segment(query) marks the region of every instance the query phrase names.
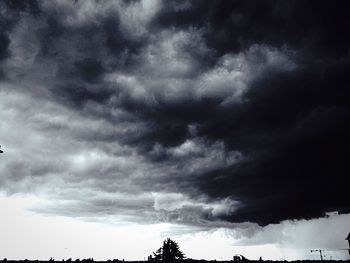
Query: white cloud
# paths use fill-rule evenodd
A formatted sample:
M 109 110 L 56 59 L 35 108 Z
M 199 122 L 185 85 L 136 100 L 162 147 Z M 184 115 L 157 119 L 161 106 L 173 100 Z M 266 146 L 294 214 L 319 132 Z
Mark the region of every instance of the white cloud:
M 228 53 L 219 58 L 213 67 L 207 68 L 199 63 L 203 60 L 209 59 L 212 51 L 206 46 L 203 40 L 201 31 L 193 29 L 179 31 L 171 30 L 158 32 L 150 43 L 143 49 L 139 58 L 139 65 L 136 70 L 129 73 L 115 72 L 106 75 L 106 81 L 115 86 L 119 87 L 127 97 L 137 102 L 143 102 L 149 105 L 155 105 L 159 102 L 172 102 L 186 99 L 199 100 L 206 98 L 212 98 L 221 100 L 223 105 L 240 102 L 254 81 L 274 72 L 293 71 L 297 66 L 294 60 L 295 52 L 286 47 L 278 48 L 256 44 L 239 53 Z
M 196 96 L 210 98 L 212 97 L 225 98 L 222 104 L 240 101 L 245 92 L 248 90 L 252 82 L 270 71 L 289 71 L 295 69 L 296 65 L 292 58 L 293 52 L 286 48 L 280 49 L 275 48 L 264 45 L 255 44 L 248 48 L 248 49 L 237 54 L 227 53 L 219 59 L 215 67 L 201 75 L 197 83 Z
M 137 56 L 138 64 L 136 69 L 127 73 L 117 71 L 112 73 L 106 74 L 105 78 L 107 82 L 121 90 L 129 98 L 135 102 L 144 102 L 149 105 L 153 105 L 160 101 L 170 102 L 193 97 L 193 91 L 191 87 L 193 84 L 193 77 L 202 66 L 195 56 L 201 56 L 205 57 L 210 51 L 204 44 L 200 31 L 193 29 L 187 31 L 165 30 L 152 35 L 148 44 L 140 50 L 140 55 Z
M 0 168 L 2 172 L 0 176 L 1 186 L 8 194 L 19 193 L 32 193 L 48 201 L 35 209 L 36 212 L 77 217 L 95 221 L 111 219 L 116 221 L 127 218 L 131 221 L 141 222 L 146 219 L 150 222 L 160 219 L 164 221 L 163 217 L 156 214 L 161 210 L 172 211 L 178 209 L 192 213 L 190 209 L 194 209 L 192 216 L 199 220 L 207 213 L 214 217 L 231 214 L 237 205 L 234 201 L 227 199 L 211 201 L 204 196 L 197 200 L 173 191 L 178 191 L 177 181 L 186 176 L 199 175 L 213 169 L 233 165 L 242 159 L 241 154 L 235 151 L 226 152 L 223 142 L 208 143 L 200 138 L 193 138 L 176 147 L 166 149 L 160 145 L 155 145 L 154 154 L 167 154 L 170 160 L 162 164 L 150 162 L 146 157 L 142 156 L 132 147 L 120 144 L 119 139 L 133 130 L 142 127 L 142 123 L 137 125 L 127 122 L 112 124 L 102 119 L 91 118 L 51 101 L 39 100 L 29 94 L 22 93 L 19 89 L 11 89 L 13 84 L 2 83 L 4 89 L 0 91 L 0 117 L 2 121 L 0 128 L 1 143 L 5 152 L 1 157 Z M 115 141 L 101 139 L 106 133 L 116 137 Z
M 118 9 L 118 13 L 121 19 L 121 24 L 124 29 L 132 36 L 140 37 L 141 36 L 148 32 L 147 27 L 156 13 L 160 10 L 162 2 L 158 0 L 144 0 L 140 1 L 132 2 L 127 4 L 119 1 L 120 5 Z
M 120 21 L 122 29 L 131 37 L 141 37 L 148 32 L 147 27 L 161 7 L 161 1 L 155 0 L 146 0 L 126 2 L 122 1 L 103 1 L 103 5 L 101 2 L 93 0 L 77 1 L 72 1 L 66 0 L 62 1 L 58 0 L 52 1 L 41 1 L 41 7 L 46 11 L 60 10 L 60 14 L 62 17 L 62 22 L 67 26 L 77 27 L 78 26 L 84 26 L 84 24 L 100 24 L 102 19 L 108 16 L 113 17 Z
M 107 15 L 117 14 L 118 4 L 113 1 L 104 1 L 104 4 L 101 4 L 94 0 L 78 1 L 74 1 L 62 0 L 64 1 L 56 0 L 51 1 L 41 1 L 40 3 L 43 10 L 47 12 L 53 12 L 59 10 L 60 14 L 62 18 L 62 22 L 67 26 L 80 26 L 86 23 L 99 23 L 99 19 Z
M 264 227 L 241 228 L 226 230 L 226 234 L 235 240 L 235 244 L 242 247 L 257 246 L 267 244 L 275 247 L 284 252 L 279 257 L 289 259 L 319 259 L 319 254 L 314 254 L 309 251 L 312 249 L 324 249 L 327 259 L 347 259 L 348 257 L 347 246 L 345 238 L 350 230 L 350 214 L 333 214 L 330 216 L 321 218 L 306 220 L 285 220 L 278 224 L 271 224 Z M 270 254 L 270 258 L 279 258 Z
M 197 144 L 192 140 L 186 140 L 184 143 L 176 147 L 168 149 L 169 153 L 176 157 L 186 157 L 190 155 L 196 155 L 200 154 L 204 150 L 202 146 Z
M 29 191 L 41 188 L 43 182 L 53 180 L 52 176 L 56 176 L 64 181 L 74 183 L 78 180 L 82 180 L 81 185 L 85 182 L 82 178 L 90 178 L 101 175 L 108 175 L 118 178 L 123 173 L 128 173 L 134 169 L 136 162 L 141 169 L 142 163 L 139 158 L 131 148 L 121 145 L 117 142 L 113 143 L 90 140 L 92 137 L 102 138 L 109 134 L 122 137 L 124 133 L 129 133 L 134 128 L 127 128 L 120 125 L 114 126 L 105 121 L 91 118 L 86 118 L 75 112 L 55 103 L 44 100 L 38 101 L 31 95 L 18 92 L 14 89 L 10 91 L 4 89 L 0 93 L 0 117 L 2 121 L 0 128 L 1 143 L 5 152 L 2 156 L 2 162 L 0 163 L 2 187 L 6 186 L 8 191 Z M 32 187 L 25 189 L 21 184 L 22 180 L 32 181 Z M 41 180 L 39 185 L 36 180 Z M 3 86 L 10 85 L 2 83 Z M 135 173 L 141 171 L 137 169 Z
M 193 207 L 201 207 L 205 210 L 209 210 L 213 216 L 229 215 L 233 213 L 238 206 L 238 202 L 233 201 L 228 198 L 218 201 L 209 201 L 204 197 L 197 199 L 193 199 L 183 194 L 179 193 L 166 193 L 159 192 L 155 193 L 151 193 L 154 198 L 154 206 L 155 210 L 175 211 L 176 210 L 181 209 L 192 206 Z

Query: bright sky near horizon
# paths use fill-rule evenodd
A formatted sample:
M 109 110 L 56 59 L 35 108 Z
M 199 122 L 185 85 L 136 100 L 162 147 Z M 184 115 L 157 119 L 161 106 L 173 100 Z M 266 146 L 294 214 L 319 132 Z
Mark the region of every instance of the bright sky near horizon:
M 325 252 L 326 259 L 348 259 L 348 251 L 337 251 L 332 249 L 346 248 L 347 244 L 342 231 L 335 231 L 347 226 L 350 216 L 332 214 L 329 218 L 309 221 L 287 222 L 262 230 L 248 240 L 241 237 L 233 230 L 221 228 L 204 231 L 200 231 L 194 227 L 186 227 L 167 223 L 136 225 L 132 223 L 95 222 L 84 221 L 80 218 L 39 214 L 32 211 L 37 205 L 41 206 L 43 201 L 33 196 L 9 197 L 0 196 L 1 213 L 0 224 L 0 258 L 17 259 L 36 259 L 47 260 L 52 257 L 57 260 L 72 258 L 87 258 L 92 257 L 96 260 L 118 259 L 133 260 L 143 260 L 161 246 L 162 242 L 166 237 L 170 237 L 179 243 L 181 249 L 188 258 L 215 260 L 231 260 L 234 254 L 242 254 L 248 258 L 257 260 L 258 258 L 277 260 L 319 259 L 319 253 L 310 253 L 310 249 L 320 248 L 331 249 Z M 269 235 L 273 240 L 266 244 L 260 244 L 259 239 L 266 239 Z M 332 235 L 332 239 L 327 239 L 328 235 Z M 278 235 L 277 239 L 272 235 Z

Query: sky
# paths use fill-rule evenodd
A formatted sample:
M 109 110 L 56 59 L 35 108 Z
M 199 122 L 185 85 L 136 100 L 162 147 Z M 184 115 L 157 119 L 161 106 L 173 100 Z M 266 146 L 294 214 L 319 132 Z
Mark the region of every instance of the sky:
M 349 173 L 350 138 L 349 74 L 350 70 L 349 5 L 348 1 L 283 1 L 235 0 L 231 1 L 91 0 L 2 0 L 0 4 L 0 142 L 3 152 L 0 157 L 0 258 L 19 259 L 80 258 L 142 260 L 159 248 L 166 237 L 174 239 L 188 258 L 205 259 L 230 259 L 237 253 L 252 259 L 319 259 L 318 253 L 311 253 L 310 249 L 325 249 L 326 259 L 349 259 L 345 237 L 350 233 L 350 203 L 347 178 Z

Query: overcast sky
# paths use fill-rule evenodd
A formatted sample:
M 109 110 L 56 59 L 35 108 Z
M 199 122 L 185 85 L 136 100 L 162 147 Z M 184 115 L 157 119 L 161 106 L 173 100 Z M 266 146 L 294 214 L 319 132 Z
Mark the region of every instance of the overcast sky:
M 177 241 L 187 257 L 211 259 L 231 259 L 234 254 L 243 254 L 249 258 L 284 259 L 318 258 L 310 249 L 327 249 L 326 258 L 348 259 L 347 251 L 334 250 L 348 248 L 345 239 L 350 230 L 349 168 L 350 140 L 349 72 L 350 68 L 349 8 L 347 1 L 181 1 L 135 0 L 114 1 L 72 0 L 5 0 L 0 2 L 0 143 L 4 152 L 0 156 L 0 258 L 60 258 L 76 257 L 143 259 L 158 248 L 165 237 L 170 237 Z

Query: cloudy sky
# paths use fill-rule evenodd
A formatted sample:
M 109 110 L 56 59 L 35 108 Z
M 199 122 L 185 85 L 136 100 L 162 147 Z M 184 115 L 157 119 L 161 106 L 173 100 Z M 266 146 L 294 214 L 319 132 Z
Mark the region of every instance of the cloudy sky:
M 350 69 L 349 7 L 347 1 L 184 1 L 138 0 L 111 1 L 83 0 L 5 0 L 0 2 L 0 143 L 4 152 L 0 157 L 0 258 L 47 258 L 143 259 L 158 248 L 165 237 L 170 237 L 177 241 L 188 258 L 231 259 L 234 254 L 242 254 L 251 259 L 318 259 L 318 254 L 310 254 L 310 249 L 327 249 L 326 258 L 343 259 L 348 258 L 345 239 L 350 230 L 350 211 L 349 186 L 345 179 L 349 174 L 350 139 L 349 75 Z

